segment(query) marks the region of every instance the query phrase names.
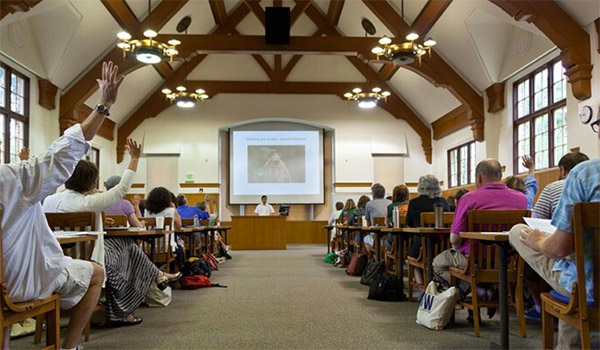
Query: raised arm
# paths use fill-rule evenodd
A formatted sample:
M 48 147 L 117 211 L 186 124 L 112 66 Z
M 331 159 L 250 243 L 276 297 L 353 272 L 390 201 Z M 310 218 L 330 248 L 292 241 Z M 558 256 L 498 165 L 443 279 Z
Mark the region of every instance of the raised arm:
M 124 173 L 119 184 L 105 192 L 92 195 L 86 197 L 86 204 L 87 210 L 94 211 L 102 211 L 123 199 L 130 189 L 134 179 L 140 155 L 141 155 L 141 145 L 129 137 L 126 142 L 126 148 L 131 157 L 128 169 Z

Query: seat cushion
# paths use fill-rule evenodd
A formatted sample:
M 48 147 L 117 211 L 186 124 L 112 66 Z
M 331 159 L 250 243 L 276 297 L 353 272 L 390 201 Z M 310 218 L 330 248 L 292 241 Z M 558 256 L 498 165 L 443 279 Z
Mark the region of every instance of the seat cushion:
M 563 303 L 568 304 L 570 301 L 570 297 L 565 296 L 561 294 L 554 290 L 551 290 L 550 293 L 551 296 L 558 301 Z M 592 300 L 587 300 L 587 306 L 589 307 L 593 307 L 594 301 Z

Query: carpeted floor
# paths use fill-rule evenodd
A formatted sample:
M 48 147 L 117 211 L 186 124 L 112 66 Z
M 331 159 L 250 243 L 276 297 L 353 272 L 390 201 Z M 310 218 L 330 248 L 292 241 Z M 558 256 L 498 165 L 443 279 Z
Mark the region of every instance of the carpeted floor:
M 288 247 L 288 251 L 234 251 L 232 260 L 220 265 L 220 271 L 213 273 L 213 282 L 228 285 L 228 289 L 214 288 L 189 291 L 175 290 L 172 305 L 160 309 L 140 308 L 137 313 L 145 319 L 140 326 L 116 329 L 96 328 L 92 330 L 91 341 L 82 345 L 87 349 L 323 349 L 327 348 L 344 349 L 489 349 L 491 341 L 498 341 L 500 329 L 498 316 L 490 321 L 484 320 L 481 338 L 475 338 L 472 327 L 466 320 L 466 311 L 457 311 L 456 324 L 442 331 L 431 331 L 415 323 L 418 304 L 409 302 L 389 303 L 367 300 L 368 287 L 359 284 L 359 278 L 347 276 L 344 270 L 324 264 L 325 246 L 296 245 Z M 511 319 L 511 349 L 537 349 L 541 347 L 540 324 L 528 324 L 529 337 L 525 339 L 519 337 L 514 315 Z M 13 349 L 34 348 L 32 335 L 12 341 Z

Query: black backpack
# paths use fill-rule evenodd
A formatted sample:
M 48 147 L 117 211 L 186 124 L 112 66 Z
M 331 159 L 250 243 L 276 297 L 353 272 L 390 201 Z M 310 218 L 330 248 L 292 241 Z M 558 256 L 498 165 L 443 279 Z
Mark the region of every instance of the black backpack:
M 374 300 L 385 301 L 403 301 L 407 299 L 403 291 L 403 282 L 396 277 L 398 276 L 382 273 L 375 276 L 372 280 L 370 286 L 369 292 L 368 299 Z
M 364 285 L 368 285 L 370 286 L 372 280 L 385 271 L 385 263 L 383 262 L 369 261 L 361 277 L 360 283 Z
M 210 278 L 213 269 L 210 263 L 204 258 L 200 257 L 193 261 L 187 260 L 181 270 L 181 272 L 184 276 L 203 275 Z

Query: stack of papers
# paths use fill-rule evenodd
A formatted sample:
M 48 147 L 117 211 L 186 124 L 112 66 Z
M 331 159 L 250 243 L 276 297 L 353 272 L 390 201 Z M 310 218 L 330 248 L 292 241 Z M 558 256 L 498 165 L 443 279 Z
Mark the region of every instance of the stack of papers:
M 539 231 L 551 234 L 555 232 L 556 231 L 556 227 L 551 224 L 551 220 L 547 219 L 529 218 L 525 217 L 524 220 L 528 226 L 532 228 L 533 229 L 538 229 Z

